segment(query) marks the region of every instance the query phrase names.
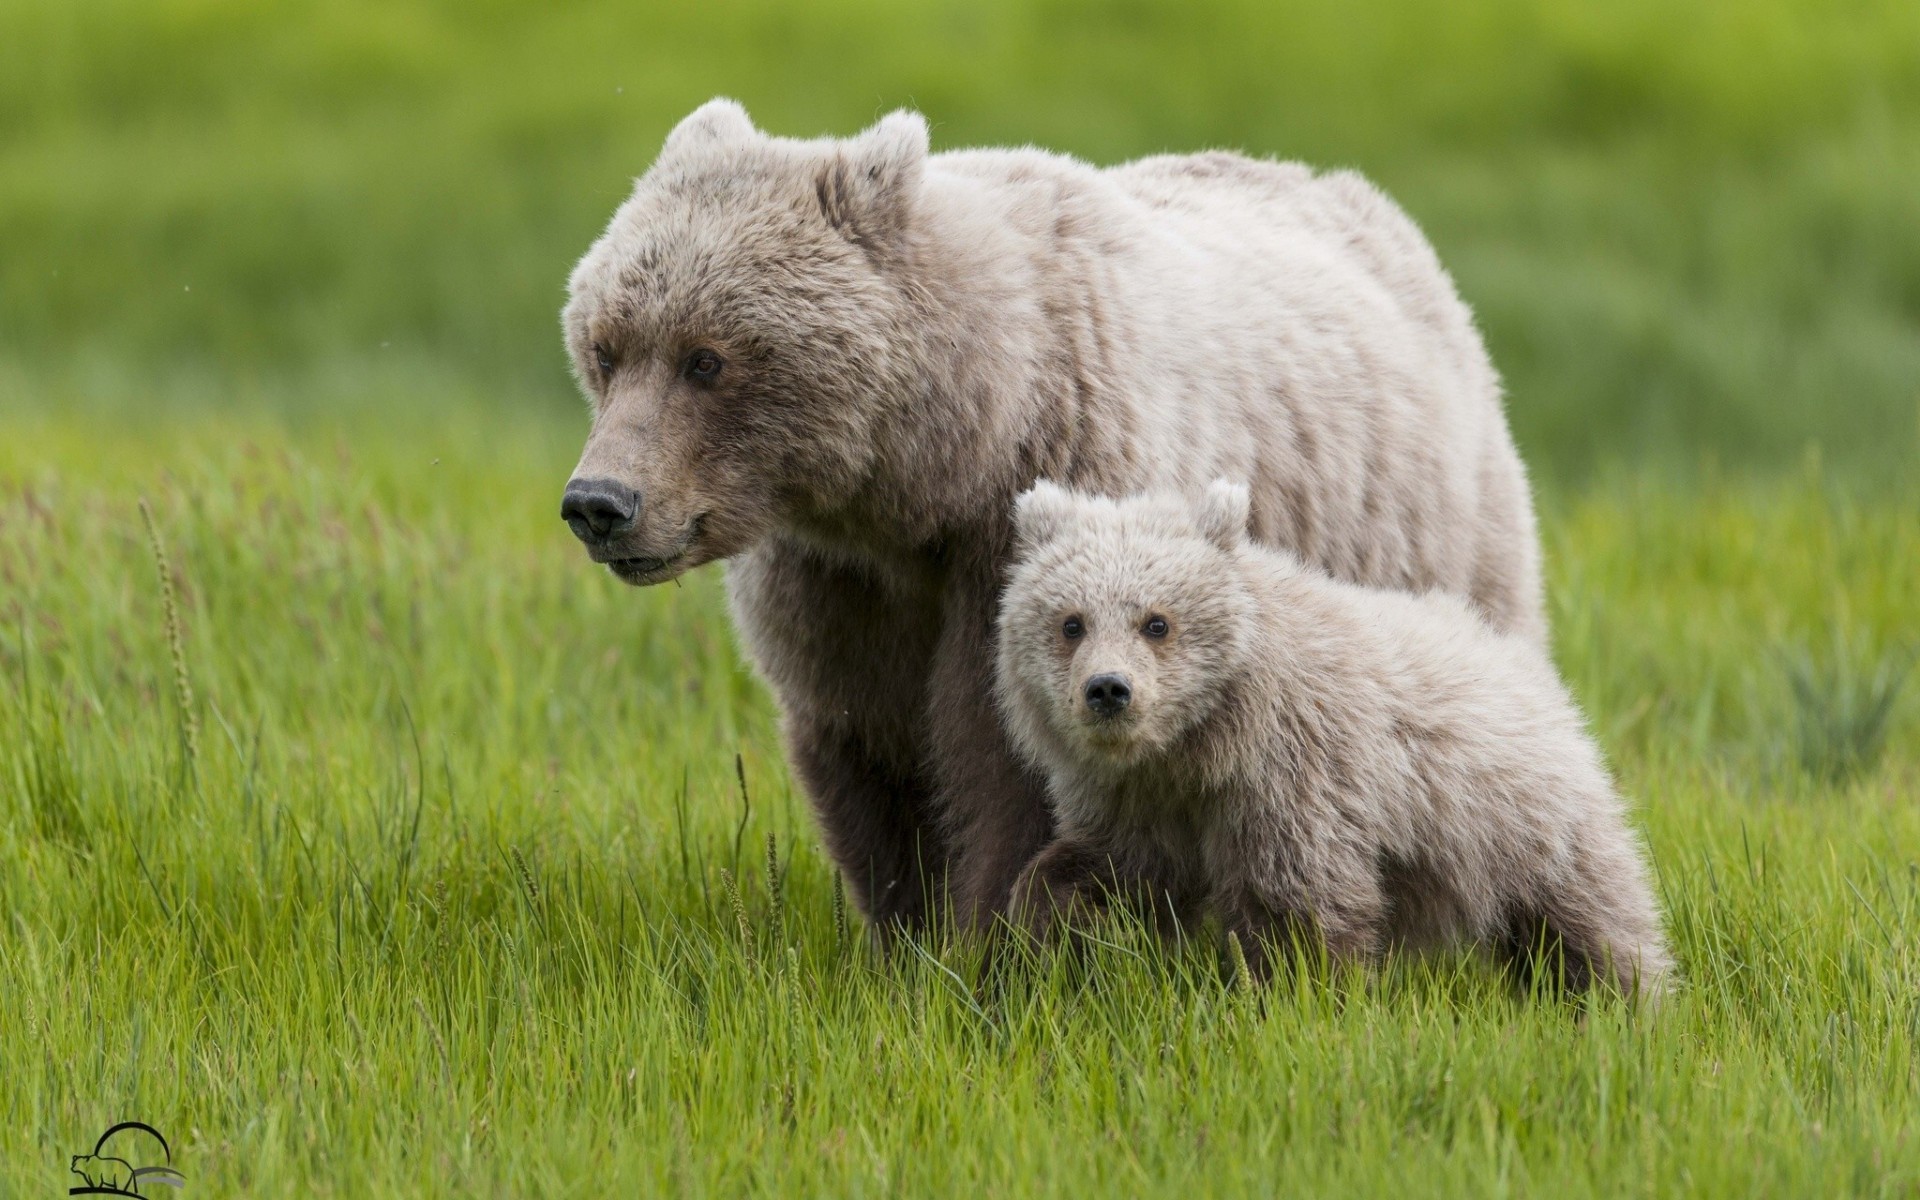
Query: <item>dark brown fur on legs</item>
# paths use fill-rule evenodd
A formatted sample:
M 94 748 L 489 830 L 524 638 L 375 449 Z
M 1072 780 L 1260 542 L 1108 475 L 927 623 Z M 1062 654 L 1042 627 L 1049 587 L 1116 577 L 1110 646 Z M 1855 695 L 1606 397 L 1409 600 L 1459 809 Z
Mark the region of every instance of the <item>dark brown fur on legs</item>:
M 956 580 L 944 606 L 944 629 L 935 655 L 926 702 L 931 737 L 929 746 L 944 828 L 957 851 L 951 878 L 956 921 L 961 927 L 985 931 L 1004 910 L 1016 877 L 1050 839 L 1053 826 L 1041 775 L 1015 757 L 994 707 L 992 677 L 997 580 L 983 570 L 973 579 Z
M 1050 818 L 1040 777 L 1016 758 L 993 707 L 991 675 L 997 581 L 986 560 L 961 560 L 936 552 L 900 556 L 880 565 L 847 565 L 795 539 L 778 537 L 735 560 L 729 571 L 729 592 L 739 629 L 783 701 L 789 755 L 820 819 L 825 839 L 865 915 L 915 932 L 936 922 L 938 906 L 950 899 L 954 921 L 963 928 L 985 929 L 1002 910 L 1014 877 L 1049 838 Z
M 1111 869 L 1111 860 L 1081 845 L 1057 840 L 1044 849 L 1025 867 L 1012 887 L 1009 914 L 1015 926 L 1043 942 L 1054 939 L 1063 928 L 1080 925 L 1106 908 L 1117 885 Z
M 1008 914 L 1014 924 L 1042 941 L 1056 938 L 1063 927 L 1080 927 L 1100 913 L 1119 908 L 1136 915 L 1161 937 L 1171 939 L 1186 933 L 1200 910 L 1192 887 L 1178 879 L 1174 865 L 1156 861 L 1126 860 L 1104 850 L 1066 839 L 1056 839 L 1031 860 L 1012 887 Z
M 874 759 L 853 731 L 809 728 L 807 722 L 796 720 L 788 738 L 791 758 L 825 834 L 828 847 L 858 907 L 884 935 L 898 931 L 916 932 L 931 926 L 945 887 L 947 852 L 930 818 L 924 780 L 913 776 L 889 777 L 874 770 Z
M 924 701 L 937 620 L 919 579 L 907 572 L 883 573 L 836 564 L 795 541 L 777 538 L 731 563 L 727 584 L 739 629 L 783 699 L 787 751 L 824 831 L 825 840 L 861 911 L 884 932 L 924 930 L 937 916 L 927 898 L 944 894 L 949 850 L 932 810 L 933 780 L 925 765 Z

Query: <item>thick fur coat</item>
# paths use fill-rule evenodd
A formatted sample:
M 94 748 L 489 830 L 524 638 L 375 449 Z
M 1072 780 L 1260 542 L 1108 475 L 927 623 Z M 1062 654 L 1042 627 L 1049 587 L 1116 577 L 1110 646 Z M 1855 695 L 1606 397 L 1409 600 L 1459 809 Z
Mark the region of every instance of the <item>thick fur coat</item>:
M 1255 535 L 1356 582 L 1455 592 L 1522 637 L 1544 641 L 1534 516 L 1491 366 L 1468 313 L 1420 232 L 1361 177 L 1219 153 L 1157 157 L 1106 169 L 1035 149 L 929 153 L 925 120 L 897 111 L 854 139 L 791 140 L 759 133 L 738 104 L 714 100 L 685 119 L 573 274 L 563 321 L 568 349 L 593 408 L 593 426 L 562 511 L 595 559 L 632 584 L 656 584 L 704 562 L 728 558 L 731 603 L 745 646 L 779 697 L 790 756 L 858 902 L 877 921 L 921 925 L 949 894 L 963 923 L 1002 910 L 1013 877 L 1050 834 L 1040 781 L 1014 757 L 990 705 L 994 614 L 1009 552 L 1011 500 L 1040 476 L 1107 493 L 1200 486 L 1220 475 L 1249 481 Z
M 1574 988 L 1603 978 L 1630 993 L 1656 990 L 1669 965 L 1638 842 L 1583 719 L 1544 651 L 1530 639 L 1492 630 L 1464 600 L 1437 591 L 1419 596 L 1344 583 L 1247 538 L 1247 491 L 1218 483 L 1199 502 L 1171 495 L 1112 501 L 1041 484 L 1018 503 L 1019 555 L 1004 602 L 997 659 L 997 698 L 1016 746 L 1048 779 L 1058 833 L 1014 888 L 1016 910 L 1043 929 L 1066 907 L 1100 902 L 1109 891 L 1138 897 L 1176 923 L 1212 906 L 1255 952 L 1301 933 L 1320 938 L 1336 957 L 1370 959 L 1390 945 L 1427 946 L 1463 939 L 1488 945 L 1525 968 L 1551 947 Z

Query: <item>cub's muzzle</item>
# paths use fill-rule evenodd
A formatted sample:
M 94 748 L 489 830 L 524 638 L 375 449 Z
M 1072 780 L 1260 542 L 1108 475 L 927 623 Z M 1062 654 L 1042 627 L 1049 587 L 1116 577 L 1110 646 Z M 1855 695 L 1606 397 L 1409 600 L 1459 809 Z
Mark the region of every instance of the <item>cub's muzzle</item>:
M 1126 677 L 1120 674 L 1108 673 L 1094 676 L 1087 681 L 1084 691 L 1085 702 L 1090 710 L 1098 717 L 1109 718 L 1116 716 L 1127 708 L 1131 701 L 1131 686 Z

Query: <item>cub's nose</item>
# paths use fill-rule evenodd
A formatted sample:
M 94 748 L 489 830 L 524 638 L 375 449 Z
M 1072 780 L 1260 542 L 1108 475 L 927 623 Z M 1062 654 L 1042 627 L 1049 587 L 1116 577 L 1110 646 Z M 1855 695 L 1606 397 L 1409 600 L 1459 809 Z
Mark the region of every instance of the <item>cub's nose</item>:
M 630 526 L 639 507 L 640 498 L 637 492 L 610 479 L 576 479 L 569 482 L 564 492 L 561 515 L 576 536 L 585 541 L 603 539 Z
M 1097 675 L 1089 679 L 1085 687 L 1085 700 L 1090 710 L 1100 717 L 1112 717 L 1129 706 L 1131 699 L 1131 687 L 1123 675 L 1109 673 Z

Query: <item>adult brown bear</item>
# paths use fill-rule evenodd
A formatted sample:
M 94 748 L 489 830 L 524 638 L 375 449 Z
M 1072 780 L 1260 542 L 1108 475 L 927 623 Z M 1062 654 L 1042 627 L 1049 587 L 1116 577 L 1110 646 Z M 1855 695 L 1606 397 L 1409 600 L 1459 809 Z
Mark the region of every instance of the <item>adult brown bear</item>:
M 978 924 L 1004 908 L 1013 878 L 1050 834 L 1042 782 L 1014 756 L 993 706 L 994 618 L 1010 547 L 1012 498 L 1042 476 L 1108 495 L 1243 480 L 1252 492 L 1254 534 L 1356 582 L 1464 595 L 1499 626 L 1544 640 L 1535 528 L 1527 484 L 1504 419 L 1497 379 L 1466 309 L 1419 230 L 1361 177 L 1219 153 L 1151 158 L 1107 169 L 1033 149 L 929 153 L 926 121 L 898 111 L 854 139 L 793 140 L 761 134 L 735 102 L 716 99 L 686 118 L 573 274 L 563 321 L 568 351 L 593 407 L 593 426 L 561 511 L 592 557 L 632 584 L 657 584 L 709 560 L 728 559 L 731 606 L 746 646 L 779 697 L 789 753 L 847 882 L 871 920 L 917 928 L 950 896 L 960 923 Z

